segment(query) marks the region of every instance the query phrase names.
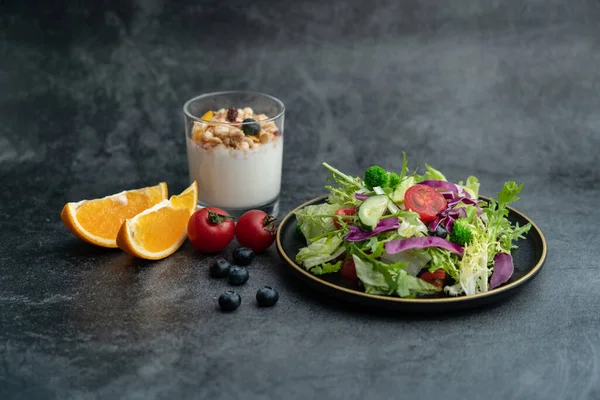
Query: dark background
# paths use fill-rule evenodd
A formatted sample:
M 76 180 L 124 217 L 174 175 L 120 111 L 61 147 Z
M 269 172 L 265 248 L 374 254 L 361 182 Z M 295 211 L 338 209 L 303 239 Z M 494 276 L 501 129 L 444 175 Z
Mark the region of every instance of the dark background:
M 0 4 L 0 397 L 8 399 L 320 398 L 339 399 L 395 398 L 592 399 L 600 397 L 598 223 L 600 120 L 600 4 L 596 1 L 518 0 L 226 1 L 221 2 L 148 0 L 136 2 L 79 2 L 11 1 Z M 549 255 L 543 272 L 516 297 L 493 307 L 462 313 L 429 317 L 398 315 L 346 306 L 316 295 L 287 275 L 273 248 L 251 268 L 251 281 L 239 290 L 245 300 L 237 313 L 224 315 L 216 310 L 216 298 L 228 285 L 207 278 L 206 268 L 212 259 L 196 254 L 188 243 L 172 257 L 152 263 L 83 244 L 66 232 L 58 216 L 64 203 L 167 181 L 172 194 L 188 186 L 181 107 L 185 100 L 202 92 L 239 89 L 259 90 L 281 98 L 287 105 L 282 213 L 322 193 L 326 174 L 319 162 L 326 161 L 353 175 L 372 164 L 399 169 L 404 149 L 413 168 L 430 162 L 456 181 L 474 173 L 482 180 L 482 194 L 494 195 L 506 179 L 526 184 L 518 207 L 538 224 L 548 240 Z M 257 288 L 268 283 L 277 287 L 282 298 L 274 309 L 257 309 L 252 298 Z

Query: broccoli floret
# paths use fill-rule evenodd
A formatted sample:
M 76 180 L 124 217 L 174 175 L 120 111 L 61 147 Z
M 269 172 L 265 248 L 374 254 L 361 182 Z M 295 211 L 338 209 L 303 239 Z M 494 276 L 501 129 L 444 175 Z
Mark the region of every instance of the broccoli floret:
M 394 172 L 390 172 L 389 175 L 389 180 L 388 185 L 391 189 L 395 189 L 398 185 L 400 182 L 400 178 L 398 174 Z
M 458 218 L 454 223 L 450 235 L 450 241 L 463 246 L 470 243 L 472 239 L 472 231 L 469 226 L 466 218 Z
M 387 186 L 389 179 L 388 174 L 386 170 L 379 166 L 374 165 L 366 169 L 364 177 L 364 181 L 365 185 L 368 189 L 372 189 L 377 186 L 382 187 Z

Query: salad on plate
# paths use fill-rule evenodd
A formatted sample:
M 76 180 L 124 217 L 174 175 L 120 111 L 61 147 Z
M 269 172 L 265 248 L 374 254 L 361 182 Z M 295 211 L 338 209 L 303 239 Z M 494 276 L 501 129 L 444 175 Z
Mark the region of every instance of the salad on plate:
M 529 231 L 531 224 L 521 226 L 509 222 L 507 205 L 518 200 L 523 186 L 511 181 L 505 183 L 495 199 L 483 200 L 479 198 L 479 180 L 471 175 L 464 182 L 450 183 L 441 172 L 426 164 L 425 173 L 409 172 L 405 153 L 401 170 L 397 173 L 375 165 L 366 169 L 362 178 L 349 176 L 326 163 L 322 165 L 331 172 L 334 184 L 325 187 L 330 192 L 326 203 L 307 206 L 294 212 L 298 222 L 297 231 L 307 242 L 296 255 L 296 262 L 314 275 L 339 274 L 343 280 L 356 282 L 366 293 L 411 298 L 444 294 L 450 296 L 468 296 L 489 291 L 507 282 L 515 271 L 511 251 L 518 246 L 514 243 Z

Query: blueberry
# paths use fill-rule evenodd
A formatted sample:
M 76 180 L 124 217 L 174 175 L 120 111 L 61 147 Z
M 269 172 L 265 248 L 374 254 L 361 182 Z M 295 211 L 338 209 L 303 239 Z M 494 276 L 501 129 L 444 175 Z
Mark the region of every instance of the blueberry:
M 242 120 L 242 131 L 247 135 L 257 135 L 259 134 L 261 129 L 260 126 L 255 119 L 249 118 Z
M 233 311 L 237 309 L 241 304 L 241 299 L 240 295 L 233 291 L 226 291 L 220 295 L 218 301 L 220 308 L 224 311 Z
M 259 306 L 264 307 L 270 307 L 276 304 L 279 298 L 278 292 L 274 289 L 268 286 L 265 286 L 257 291 L 256 300 Z
M 221 257 L 218 257 L 211 265 L 209 269 L 210 276 L 214 278 L 224 278 L 228 275 L 231 265 L 228 261 Z
M 228 276 L 228 280 L 231 285 L 235 285 L 237 286 L 245 284 L 249 278 L 249 272 L 245 267 L 234 266 L 230 268 Z
M 447 232 L 445 228 L 440 224 L 436 229 L 435 231 L 431 233 L 434 236 L 445 238 L 447 234 Z
M 251 264 L 255 256 L 254 251 L 249 248 L 245 247 L 239 247 L 233 251 L 233 259 L 236 264 L 244 266 Z

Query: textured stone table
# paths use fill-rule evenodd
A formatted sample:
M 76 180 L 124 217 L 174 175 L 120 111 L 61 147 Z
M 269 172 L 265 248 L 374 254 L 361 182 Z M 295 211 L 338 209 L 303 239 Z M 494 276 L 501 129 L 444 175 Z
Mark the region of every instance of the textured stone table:
M 0 342 L 0 399 L 370 399 L 374 398 L 517 399 L 594 399 L 600 397 L 599 227 L 600 66 L 600 9 L 596 1 L 371 1 L 221 2 L 172 2 L 150 0 L 132 3 L 112 1 L 93 8 L 44 2 L 13 2 L 0 6 Z M 398 169 L 404 149 L 413 168 L 430 162 L 456 181 L 474 173 L 482 180 L 482 194 L 495 194 L 505 180 L 516 179 L 526 185 L 517 206 L 543 229 L 550 247 L 547 262 L 539 276 L 518 295 L 492 307 L 455 314 L 432 316 L 399 315 L 349 307 L 317 295 L 285 273 L 273 248 L 251 267 L 251 281 L 239 290 L 245 302 L 235 314 L 220 314 L 215 299 L 227 286 L 206 276 L 211 259 L 196 254 L 188 243 L 173 256 L 158 262 L 136 261 L 118 251 L 99 250 L 75 239 L 63 226 L 58 215 L 63 203 L 167 181 L 173 194 L 187 185 L 181 105 L 197 93 L 229 89 L 260 90 L 281 98 L 287 106 L 282 213 L 323 192 L 324 160 L 354 175 L 373 163 Z M 252 299 L 257 287 L 275 284 L 282 298 L 274 309 L 257 309 Z

